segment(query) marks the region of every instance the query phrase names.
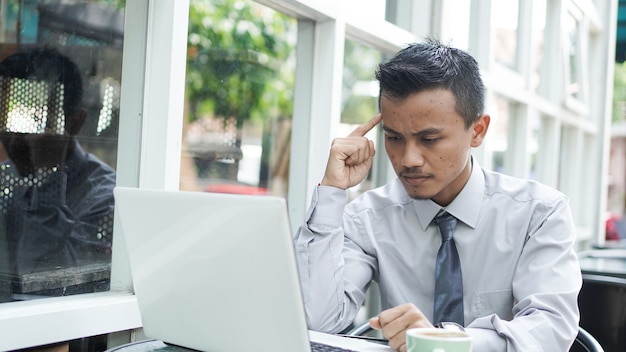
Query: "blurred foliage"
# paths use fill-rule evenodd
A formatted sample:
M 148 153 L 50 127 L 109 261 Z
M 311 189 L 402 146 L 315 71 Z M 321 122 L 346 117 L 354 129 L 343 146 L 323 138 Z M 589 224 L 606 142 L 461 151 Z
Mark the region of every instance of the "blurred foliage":
M 288 60 L 295 47 L 295 20 L 248 0 L 191 0 L 190 5 L 188 44 L 186 93 L 189 105 L 189 118 L 191 122 L 206 116 L 214 115 L 226 118 L 236 117 L 238 128 L 248 118 L 265 120 L 269 117 L 292 111 L 292 90 L 294 78 L 293 71 L 286 69 L 290 63 L 292 68 L 296 65 Z
M 342 111 L 341 122 L 349 124 L 362 124 L 378 113 L 378 98 L 370 95 L 364 95 L 363 92 L 355 91 L 354 87 L 359 84 L 367 86 L 368 83 L 375 81 L 375 71 L 379 62 L 381 61 L 381 52 L 358 42 L 348 39 L 345 43 L 344 55 L 345 55 L 343 72 Z
M 99 0 L 100 3 L 104 3 L 112 6 L 118 9 L 123 9 L 125 8 L 126 0 Z
M 613 93 L 612 122 L 616 122 L 626 120 L 626 62 L 618 63 L 616 61 L 614 70 Z

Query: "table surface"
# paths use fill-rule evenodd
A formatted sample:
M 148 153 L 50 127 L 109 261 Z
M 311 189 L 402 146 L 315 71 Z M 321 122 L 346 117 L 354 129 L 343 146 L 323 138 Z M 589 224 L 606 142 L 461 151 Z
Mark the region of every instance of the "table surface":
M 173 352 L 196 351 L 179 346 L 170 345 L 158 340 L 147 340 L 126 344 L 107 350 L 107 352 L 119 351 L 122 352 L 139 352 L 152 351 L 169 352 Z
M 599 274 L 626 278 L 626 250 L 622 249 L 599 249 L 586 252 L 580 254 L 580 265 L 583 273 Z M 178 346 L 167 344 L 161 341 L 152 339 L 123 345 L 107 350 L 107 352 L 119 351 L 120 352 L 144 352 L 148 351 L 161 352 L 189 352 L 194 350 Z M 333 342 L 338 342 L 339 347 L 350 348 L 361 351 L 390 351 L 389 347 L 359 340 L 355 341 L 356 346 L 350 346 L 349 342 L 337 340 L 341 337 L 310 331 L 313 340 L 318 340 L 335 345 Z M 360 346 L 359 343 L 366 343 Z
M 584 252 L 579 255 L 581 271 L 588 274 L 596 274 L 612 276 L 626 278 L 626 250 L 622 249 L 599 249 Z
M 313 331 L 309 331 L 310 339 L 314 341 L 355 351 L 368 352 L 391 352 L 392 350 L 386 345 L 370 342 L 366 340 L 358 338 L 343 337 L 331 334 L 327 334 Z M 104 352 L 196 352 L 196 350 L 185 348 L 180 346 L 170 345 L 155 339 L 140 341 L 122 345 L 110 349 Z

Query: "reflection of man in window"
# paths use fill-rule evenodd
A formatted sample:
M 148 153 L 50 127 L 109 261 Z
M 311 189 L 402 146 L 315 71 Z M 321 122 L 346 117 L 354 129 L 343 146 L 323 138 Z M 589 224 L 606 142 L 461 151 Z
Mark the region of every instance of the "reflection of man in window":
M 35 272 L 76 267 L 91 263 L 110 261 L 110 247 L 113 216 L 113 201 L 112 190 L 115 184 L 114 170 L 82 149 L 74 137 L 82 127 L 86 117 L 86 111 L 80 107 L 83 91 L 80 71 L 71 60 L 52 49 L 34 49 L 15 54 L 0 62 L 0 137 L 9 159 L 0 164 L 0 209 L 6 225 L 5 235 L 9 254 L 10 271 L 18 276 Z M 47 287 L 44 282 L 40 288 L 52 295 L 67 294 L 66 287 Z

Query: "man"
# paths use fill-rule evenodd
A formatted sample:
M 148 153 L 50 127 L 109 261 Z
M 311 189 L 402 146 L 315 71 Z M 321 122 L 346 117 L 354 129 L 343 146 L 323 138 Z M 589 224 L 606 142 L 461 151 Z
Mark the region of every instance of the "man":
M 4 218 L 5 231 L 12 273 L 19 275 L 45 270 L 71 267 L 98 262 L 109 262 L 113 215 L 113 188 L 115 184 L 115 173 L 113 169 L 82 149 L 75 138 L 85 122 L 87 112 L 81 106 L 83 96 L 82 77 L 76 64 L 56 50 L 39 48 L 19 52 L 8 57 L 0 63 L 0 138 L 9 159 L 0 164 L 0 184 L 1 188 L 0 209 Z M 65 287 L 45 295 L 59 295 L 72 293 Z
M 536 182 L 518 179 L 482 169 L 471 155 L 471 149 L 481 145 L 490 124 L 490 116 L 484 113 L 484 88 L 477 62 L 465 52 L 431 41 L 410 45 L 379 66 L 376 76 L 380 83 L 380 114 L 357 128 L 348 137 L 334 139 L 324 176 L 314 195 L 305 223 L 296 234 L 296 249 L 308 320 L 311 329 L 332 332 L 342 331 L 352 322 L 364 299 L 371 280 L 378 282 L 383 312 L 370 320 L 370 326 L 381 330 L 393 349 L 406 352 L 405 329 L 450 323 L 448 313 L 473 336 L 475 351 L 567 351 L 576 336 L 579 314 L 576 299 L 581 286 L 581 275 L 575 251 L 575 230 L 566 196 Z M 370 169 L 375 152 L 373 143 L 363 136 L 380 123 L 384 132 L 385 150 L 398 177 L 387 184 L 365 193 L 346 205 L 346 190 L 362 181 Z M 456 221 L 453 237 L 461 267 L 452 274 L 439 275 L 438 256 L 444 231 L 434 223 L 442 213 L 452 215 Z M 435 294 L 438 285 L 449 285 L 442 292 Z M 435 303 L 455 296 L 459 297 L 444 304 Z

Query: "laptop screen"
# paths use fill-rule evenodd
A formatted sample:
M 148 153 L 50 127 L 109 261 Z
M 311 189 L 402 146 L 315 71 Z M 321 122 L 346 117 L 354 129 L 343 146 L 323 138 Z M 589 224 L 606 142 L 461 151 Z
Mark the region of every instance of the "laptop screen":
M 116 200 L 116 217 L 121 223 L 122 235 L 127 248 L 133 281 L 146 335 L 169 343 L 200 350 L 251 351 L 263 346 L 264 350 L 287 351 L 307 351 L 309 345 L 308 336 L 285 198 L 278 197 L 151 190 L 117 187 L 114 192 Z

